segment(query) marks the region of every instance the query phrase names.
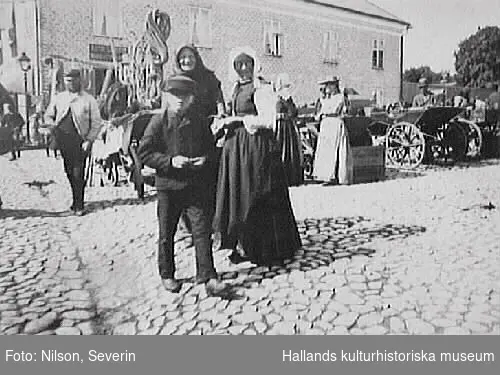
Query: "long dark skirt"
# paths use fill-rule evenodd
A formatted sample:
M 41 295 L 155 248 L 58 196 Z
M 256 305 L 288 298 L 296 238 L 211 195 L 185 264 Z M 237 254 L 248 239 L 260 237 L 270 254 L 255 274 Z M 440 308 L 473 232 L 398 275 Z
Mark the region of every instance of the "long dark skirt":
M 284 170 L 281 160 L 279 150 L 272 131 L 262 130 L 253 135 L 249 134 L 244 127 L 234 129 L 226 138 L 220 161 L 216 209 L 214 220 L 214 229 L 223 235 L 238 238 L 247 256 L 255 263 L 264 264 L 292 257 L 301 246 L 301 242 L 291 204 Z
M 291 118 L 285 118 L 277 121 L 276 133 L 276 137 L 280 151 L 282 161 L 289 186 L 296 186 L 300 185 L 304 182 L 302 164 L 302 155 L 300 139 L 296 126 Z

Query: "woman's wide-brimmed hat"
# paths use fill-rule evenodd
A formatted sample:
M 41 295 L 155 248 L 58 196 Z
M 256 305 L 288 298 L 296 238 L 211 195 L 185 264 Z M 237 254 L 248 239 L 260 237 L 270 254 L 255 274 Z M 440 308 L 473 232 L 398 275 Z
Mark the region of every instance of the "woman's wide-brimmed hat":
M 420 80 L 419 78 L 418 87 L 420 88 L 429 86 L 428 85 L 428 83 L 426 78 L 421 78 Z
M 333 77 L 322 80 L 317 83 L 320 85 L 324 85 L 332 83 L 338 83 L 340 82 L 340 78 L 336 76 L 333 76 Z

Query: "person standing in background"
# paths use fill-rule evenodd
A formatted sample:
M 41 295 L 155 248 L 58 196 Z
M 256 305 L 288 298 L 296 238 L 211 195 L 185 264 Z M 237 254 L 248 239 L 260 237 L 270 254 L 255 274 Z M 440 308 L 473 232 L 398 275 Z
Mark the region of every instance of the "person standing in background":
M 432 93 L 428 90 L 428 86 L 427 79 L 422 77 L 419 81 L 418 86 L 420 92 L 413 98 L 412 107 L 428 107 L 432 105 L 433 103 L 433 97 Z
M 325 185 L 335 184 L 350 185 L 353 181 L 353 160 L 348 131 L 342 118 L 345 108 L 345 97 L 340 88 L 340 82 L 338 77 L 334 77 L 325 81 L 326 89 L 326 98 L 322 99 L 320 109 L 316 116 L 320 124 L 320 131 L 314 161 L 314 176 L 318 181 L 322 181 Z
M 3 127 L 9 128 L 11 130 L 12 138 L 12 144 L 11 157 L 10 161 L 14 161 L 21 156 L 21 151 L 20 149 L 22 141 L 22 129 L 25 123 L 24 119 L 22 117 L 15 109 L 13 104 L 7 103 L 4 107 L 4 114 L 2 118 L 1 125 Z
M 84 215 L 85 164 L 93 143 L 96 139 L 103 125 L 97 101 L 89 94 L 83 90 L 80 70 L 72 70 L 64 76 L 66 90 L 54 96 L 45 113 L 45 123 L 52 125 L 52 134 L 64 160 L 64 168 L 71 187 L 73 202 L 67 214 L 80 216 Z
M 488 113 L 488 118 L 494 126 L 497 132 L 500 127 L 500 84 L 496 82 L 493 86 L 496 91 L 490 94 L 487 100 L 487 106 L 489 114 Z
M 278 101 L 276 110 L 277 114 L 277 120 L 275 134 L 278 144 L 287 179 L 288 186 L 300 186 L 303 182 L 302 157 L 302 152 L 299 134 L 296 125 L 298 110 L 292 98 L 291 93 L 292 85 L 287 74 L 280 74 L 277 78 L 275 89 L 278 97 Z

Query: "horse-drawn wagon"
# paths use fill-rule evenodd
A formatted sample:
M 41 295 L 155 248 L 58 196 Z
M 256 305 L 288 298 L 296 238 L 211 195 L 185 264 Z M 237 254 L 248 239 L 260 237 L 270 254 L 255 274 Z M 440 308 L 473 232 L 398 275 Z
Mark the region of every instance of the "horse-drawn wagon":
M 483 140 L 483 130 L 476 122 L 466 118 L 464 114 L 465 109 L 452 107 L 431 107 L 429 108 L 413 108 L 405 109 L 396 114 L 390 114 L 386 112 L 372 112 L 370 117 L 360 116 L 344 116 L 344 121 L 349 134 L 351 145 L 354 151 L 361 147 L 380 146 L 385 146 L 385 155 L 384 162 L 390 167 L 414 169 L 424 161 L 430 163 L 440 161 L 460 161 L 466 159 L 480 156 Z M 312 178 L 314 166 L 313 162 L 317 139 L 320 133 L 320 125 L 314 118 L 313 110 L 309 108 L 304 108 L 300 110 L 299 127 L 304 158 L 303 164 L 306 178 Z M 373 154 L 375 158 L 375 148 Z
M 460 116 L 464 112 L 464 108 L 448 107 L 432 107 L 428 108 L 412 108 L 392 118 L 388 116 L 384 119 L 378 118 L 368 128 L 373 137 L 383 137 L 385 141 L 388 162 L 393 166 L 404 168 L 415 168 L 424 161 L 430 162 L 451 160 L 456 161 L 464 160 L 467 156 L 474 157 L 479 155 L 482 142 L 482 136 L 480 128 L 475 123 Z

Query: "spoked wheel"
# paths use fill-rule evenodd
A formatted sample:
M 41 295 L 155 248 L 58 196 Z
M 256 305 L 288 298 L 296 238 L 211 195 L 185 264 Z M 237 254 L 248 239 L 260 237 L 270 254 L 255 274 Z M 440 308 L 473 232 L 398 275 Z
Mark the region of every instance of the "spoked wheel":
M 314 152 L 313 139 L 311 132 L 308 128 L 301 128 L 300 131 L 300 138 L 302 158 L 302 162 L 304 175 L 304 179 L 312 179 L 313 175 Z
M 464 119 L 457 119 L 455 122 L 460 126 L 461 126 L 465 133 L 467 138 L 467 146 L 466 157 L 473 158 L 477 158 L 480 156 L 483 140 L 482 132 L 479 126 L 475 123 L 471 121 Z
M 312 179 L 313 175 L 313 156 L 308 154 L 305 154 L 303 158 L 303 164 L 304 178 L 307 179 Z
M 424 135 L 419 128 L 412 124 L 407 122 L 400 122 L 389 127 L 386 137 L 386 145 L 387 159 L 395 166 L 406 168 L 416 168 L 423 160 L 425 152 L 425 139 Z
M 434 159 L 444 161 L 461 161 L 466 157 L 468 150 L 468 141 L 466 132 L 461 125 L 455 122 L 452 122 L 444 125 L 436 135 L 436 142 L 432 148 L 432 152 Z

